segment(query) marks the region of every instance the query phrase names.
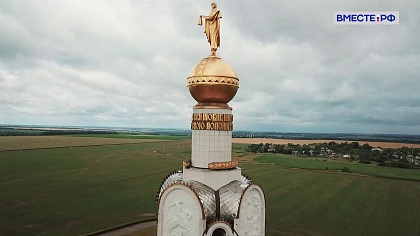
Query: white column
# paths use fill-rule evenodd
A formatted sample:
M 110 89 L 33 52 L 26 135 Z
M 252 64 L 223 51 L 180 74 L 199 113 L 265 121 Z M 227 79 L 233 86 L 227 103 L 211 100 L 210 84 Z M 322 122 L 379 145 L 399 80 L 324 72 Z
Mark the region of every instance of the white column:
M 191 161 L 193 167 L 207 168 L 209 163 L 216 162 L 224 162 L 231 161 L 232 135 L 232 130 L 192 130 L 192 154 Z M 228 109 L 214 108 L 193 108 L 193 114 L 201 113 L 210 114 L 232 114 L 232 110 Z

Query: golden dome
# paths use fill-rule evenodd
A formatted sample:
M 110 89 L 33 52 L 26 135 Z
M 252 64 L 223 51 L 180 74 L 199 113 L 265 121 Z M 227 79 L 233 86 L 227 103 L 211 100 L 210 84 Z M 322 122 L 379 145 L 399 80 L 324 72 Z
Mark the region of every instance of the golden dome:
M 190 93 L 195 100 L 200 104 L 214 104 L 215 103 L 226 104 L 233 99 L 239 87 L 239 81 L 235 71 L 230 65 L 220 58 L 216 56 L 210 56 L 200 61 L 193 69 L 188 76 L 188 85 Z

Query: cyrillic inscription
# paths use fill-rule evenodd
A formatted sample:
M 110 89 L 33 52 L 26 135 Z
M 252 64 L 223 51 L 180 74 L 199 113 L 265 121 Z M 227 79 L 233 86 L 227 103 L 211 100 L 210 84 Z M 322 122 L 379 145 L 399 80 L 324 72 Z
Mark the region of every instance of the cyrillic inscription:
M 233 130 L 233 115 L 231 114 L 225 114 L 205 113 L 194 113 L 192 116 L 191 129 L 194 130 L 211 130 L 228 131 Z

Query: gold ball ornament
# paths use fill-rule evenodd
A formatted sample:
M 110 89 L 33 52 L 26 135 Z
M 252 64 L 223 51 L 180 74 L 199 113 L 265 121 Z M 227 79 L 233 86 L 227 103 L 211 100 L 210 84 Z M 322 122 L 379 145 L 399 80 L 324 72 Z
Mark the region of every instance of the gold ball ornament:
M 227 106 L 227 103 L 231 101 L 236 94 L 239 87 L 239 80 L 235 71 L 229 64 L 220 58 L 214 55 L 210 55 L 199 62 L 192 70 L 187 78 L 189 90 L 192 97 L 202 106 L 208 105 L 217 106 Z

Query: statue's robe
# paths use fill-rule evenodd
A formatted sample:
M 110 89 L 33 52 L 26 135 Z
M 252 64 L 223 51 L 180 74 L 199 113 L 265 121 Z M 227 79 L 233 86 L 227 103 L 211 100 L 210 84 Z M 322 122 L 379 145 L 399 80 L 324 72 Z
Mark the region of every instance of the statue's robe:
M 220 11 L 218 11 L 212 10 L 209 15 L 210 16 L 206 17 L 204 32 L 206 35 L 209 43 L 210 43 L 212 51 L 216 51 L 219 46 L 220 48 L 220 20 L 218 19 L 222 18 Z

